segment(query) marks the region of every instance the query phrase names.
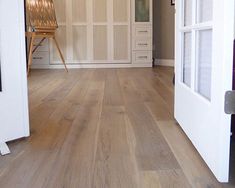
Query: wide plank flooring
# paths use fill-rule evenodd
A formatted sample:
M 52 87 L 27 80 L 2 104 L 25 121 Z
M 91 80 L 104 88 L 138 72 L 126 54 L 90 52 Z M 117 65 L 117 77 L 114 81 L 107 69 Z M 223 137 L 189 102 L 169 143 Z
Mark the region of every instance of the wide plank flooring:
M 70 70 L 68 74 L 61 70 L 33 70 L 29 79 L 29 92 L 30 114 L 31 137 L 9 143 L 12 154 L 0 158 L 0 188 L 221 188 L 235 187 L 231 184 L 220 184 L 215 178 L 185 135 L 173 118 L 174 88 L 172 84 L 173 68 L 158 67 L 153 69 L 149 68 L 123 69 L 86 69 Z

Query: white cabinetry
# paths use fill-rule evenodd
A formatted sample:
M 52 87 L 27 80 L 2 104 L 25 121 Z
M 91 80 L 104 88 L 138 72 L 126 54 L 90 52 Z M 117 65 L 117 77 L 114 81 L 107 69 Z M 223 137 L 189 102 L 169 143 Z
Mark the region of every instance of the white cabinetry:
M 43 65 L 48 64 L 49 64 L 50 60 L 49 55 L 50 57 L 49 48 L 49 43 L 47 38 L 37 49 L 35 53 L 33 53 L 33 63 L 36 65 L 45 64 Z M 41 39 L 35 39 L 34 47 L 36 47 L 38 43 L 39 43 Z
M 130 50 L 130 1 L 132 0 L 59 0 L 54 0 L 56 9 L 56 12 L 60 28 L 57 35 L 59 43 L 62 48 L 67 64 L 94 64 L 98 63 L 103 64 L 131 63 Z M 60 63 L 57 53 L 52 48 L 51 53 L 51 63 L 56 64 Z
M 56 12 L 59 28 L 56 35 L 66 61 L 69 67 L 125 67 L 152 66 L 152 0 L 54 0 Z M 48 67 L 62 67 L 57 51 L 53 43 L 50 43 L 50 54 L 45 51 L 47 50 L 41 51 L 34 56 L 35 67 L 41 67 L 36 65 L 41 61 L 49 62 Z
M 132 59 L 133 63 L 141 63 L 152 64 L 152 0 L 132 0 L 132 34 Z

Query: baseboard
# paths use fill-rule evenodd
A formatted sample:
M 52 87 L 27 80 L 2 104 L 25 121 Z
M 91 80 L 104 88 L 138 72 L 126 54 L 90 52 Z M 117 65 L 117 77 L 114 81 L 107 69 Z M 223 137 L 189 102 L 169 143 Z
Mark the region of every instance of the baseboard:
M 174 59 L 156 59 L 154 65 L 157 66 L 167 66 L 174 67 L 175 61 Z
M 152 67 L 152 63 L 151 62 L 149 63 L 127 64 L 67 64 L 67 66 L 69 69 L 84 68 L 132 68 L 130 67 L 136 68 L 141 67 Z M 37 64 L 33 64 L 31 68 L 34 69 L 63 69 L 64 67 L 63 65 L 55 64 L 56 65 Z

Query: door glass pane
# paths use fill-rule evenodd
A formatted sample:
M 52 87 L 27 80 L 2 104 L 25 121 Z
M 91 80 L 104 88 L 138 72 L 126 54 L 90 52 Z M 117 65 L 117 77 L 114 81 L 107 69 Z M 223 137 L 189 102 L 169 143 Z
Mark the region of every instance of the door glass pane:
M 73 26 L 73 59 L 76 60 L 86 60 L 87 58 L 87 27 L 85 26 Z
M 86 17 L 87 12 L 86 11 L 86 0 L 73 0 L 72 3 L 73 7 L 72 9 L 72 13 L 73 17 L 72 18 L 73 22 L 86 22 L 87 18 Z
M 191 87 L 191 55 L 192 49 L 191 51 L 192 45 L 192 36 L 191 32 L 188 32 L 184 33 L 183 52 L 183 63 L 182 70 L 183 68 L 182 73 L 182 80 L 187 86 Z
M 192 25 L 192 0 L 184 0 L 184 26 L 188 26 Z
M 138 22 L 149 22 L 150 20 L 150 5 L 149 0 L 135 0 L 135 21 Z
M 203 22 L 212 21 L 213 17 L 213 0 L 198 0 L 198 22 Z
M 198 56 L 197 61 L 198 59 L 197 66 L 198 64 L 197 71 L 198 71 L 197 76 L 197 89 L 198 93 L 210 100 L 211 98 L 211 80 L 212 60 L 212 30 L 203 30 L 198 32 Z
M 94 22 L 106 22 L 107 20 L 107 0 L 93 0 L 93 18 Z
M 113 3 L 113 10 L 114 22 L 124 22 L 128 21 L 128 11 L 129 13 L 128 6 L 129 0 L 114 0 Z

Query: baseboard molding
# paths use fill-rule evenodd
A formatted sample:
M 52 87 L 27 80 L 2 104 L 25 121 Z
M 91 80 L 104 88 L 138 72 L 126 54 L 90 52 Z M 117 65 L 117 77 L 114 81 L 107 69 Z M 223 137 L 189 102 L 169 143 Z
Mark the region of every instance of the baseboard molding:
M 84 68 L 133 68 L 150 67 L 148 68 L 152 67 L 152 63 L 140 63 L 136 64 L 132 63 L 134 64 L 67 64 L 67 66 L 69 69 Z M 62 65 L 57 64 L 53 65 L 43 64 L 33 64 L 31 68 L 34 69 L 64 69 L 64 66 Z
M 175 63 L 175 60 L 173 59 L 156 59 L 154 65 L 157 66 L 167 66 L 174 67 Z

